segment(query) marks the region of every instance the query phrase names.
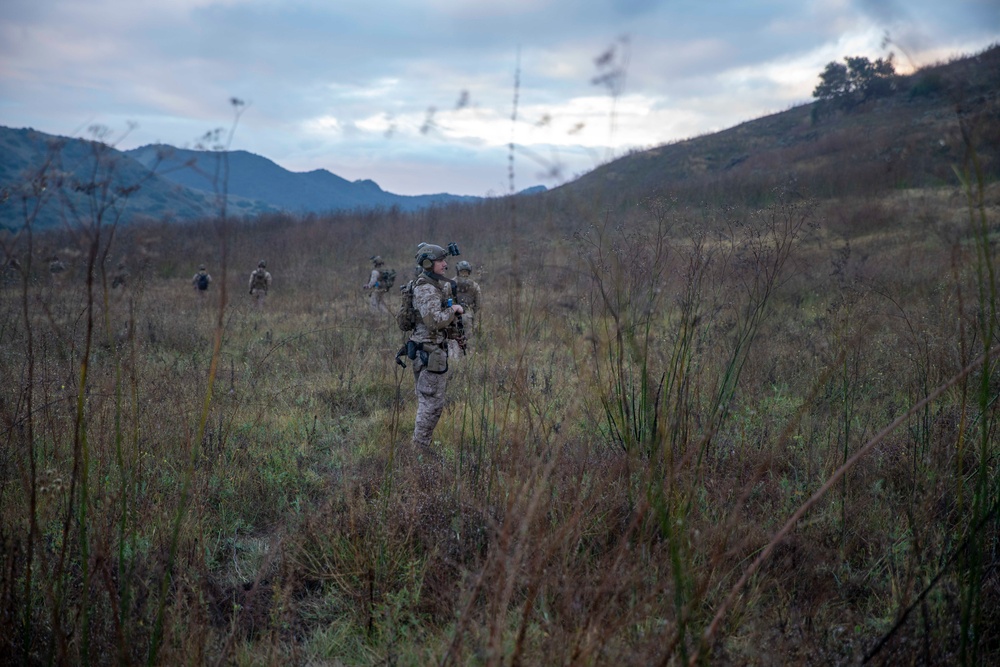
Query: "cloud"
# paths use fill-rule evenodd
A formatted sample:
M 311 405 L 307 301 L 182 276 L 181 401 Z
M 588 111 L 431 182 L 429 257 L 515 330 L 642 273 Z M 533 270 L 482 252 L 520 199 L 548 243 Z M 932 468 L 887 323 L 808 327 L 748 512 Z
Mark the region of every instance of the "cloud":
M 179 0 L 165 4 L 138 0 L 8 0 L 0 21 L 0 122 L 60 134 L 73 133 L 90 123 L 139 123 L 126 142 L 188 145 L 207 130 L 232 122 L 227 100 L 234 95 L 250 103 L 237 128 L 233 146 L 266 156 L 293 170 L 327 168 L 345 177 L 374 179 L 387 190 L 407 194 L 447 190 L 472 195 L 505 187 L 507 147 L 513 136 L 523 159 L 534 166 L 525 176 L 550 185 L 615 153 L 704 133 L 807 101 L 825 63 L 851 55 L 881 57 L 892 49 L 921 64 L 974 51 L 999 40 L 1000 3 L 979 0 L 884 2 L 872 0 L 773 0 L 765 4 L 733 0 L 705 3 L 646 0 L 517 0 L 488 4 L 475 0 L 381 0 L 330 2 L 318 0 Z M 610 49 L 614 57 L 603 66 L 594 61 Z M 442 179 L 450 164 L 455 178 Z M 517 98 L 517 123 L 511 120 Z

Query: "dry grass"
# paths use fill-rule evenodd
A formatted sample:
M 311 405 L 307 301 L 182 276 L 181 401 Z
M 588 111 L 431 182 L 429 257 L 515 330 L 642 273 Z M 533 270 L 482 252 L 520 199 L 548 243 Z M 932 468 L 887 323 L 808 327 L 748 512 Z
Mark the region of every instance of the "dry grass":
M 0 295 L 0 414 L 2 421 L 0 653 L 19 663 L 294 664 L 708 664 L 837 663 L 857 661 L 889 636 L 872 661 L 985 664 L 998 656 L 996 378 L 992 362 L 984 381 L 976 370 L 888 434 L 810 509 L 743 586 L 732 588 L 789 517 L 879 431 L 982 353 L 985 312 L 976 294 L 984 282 L 964 200 L 916 192 L 871 202 L 778 202 L 759 211 L 691 209 L 665 202 L 615 218 L 586 209 L 520 210 L 516 231 L 502 202 L 395 217 L 272 218 L 238 225 L 153 226 L 118 230 L 107 256 L 127 258 L 131 282 L 86 308 L 86 239 L 65 233 L 34 237 L 29 273 L 9 275 Z M 416 459 L 408 445 L 415 405 L 410 372 L 392 362 L 403 336 L 388 317 L 370 314 L 361 287 L 375 251 L 402 274 L 420 240 L 458 243 L 479 272 L 486 302 L 471 355 L 455 361 L 448 406 L 435 434 L 440 459 Z M 274 289 L 262 311 L 246 296 L 246 277 L 262 256 L 274 275 Z M 54 247 L 79 251 L 56 281 L 40 260 Z M 187 282 L 201 260 L 217 279 L 203 300 Z M 710 638 L 704 634 L 733 589 L 736 593 Z M 11 250 L 25 261 L 24 237 Z

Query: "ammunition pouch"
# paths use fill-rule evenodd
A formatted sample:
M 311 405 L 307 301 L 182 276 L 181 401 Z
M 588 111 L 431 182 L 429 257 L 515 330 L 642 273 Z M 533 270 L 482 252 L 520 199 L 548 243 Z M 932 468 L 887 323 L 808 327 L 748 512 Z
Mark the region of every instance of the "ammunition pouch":
M 448 368 L 447 346 L 430 345 L 425 349 L 424 344 L 408 340 L 405 345 L 401 347 L 396 356 L 396 363 L 405 368 L 407 364 L 402 360 L 404 356 L 417 363 L 415 369 L 422 369 L 432 373 L 439 374 L 447 372 Z
M 448 371 L 448 361 L 447 346 L 433 346 L 429 351 L 421 350 L 421 357 L 427 371 L 436 374 L 442 374 Z

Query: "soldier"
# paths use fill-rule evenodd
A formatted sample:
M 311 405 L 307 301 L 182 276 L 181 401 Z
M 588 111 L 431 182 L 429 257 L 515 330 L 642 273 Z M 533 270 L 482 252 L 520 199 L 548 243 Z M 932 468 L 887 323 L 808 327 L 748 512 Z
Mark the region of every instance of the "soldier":
M 207 273 L 205 265 L 203 263 L 199 268 L 198 272 L 194 275 L 191 282 L 195 290 L 199 292 L 204 297 L 212 280 L 211 276 Z
M 370 305 L 371 312 L 384 312 L 390 315 L 390 310 L 384 299 L 386 293 L 392 285 L 395 272 L 384 268 L 384 262 L 378 254 L 370 258 L 373 266 L 368 283 L 363 285 L 363 289 L 371 290 Z
M 65 265 L 57 255 L 53 255 L 49 260 L 49 270 L 52 275 L 56 275 L 61 273 L 65 271 Z
M 22 271 L 22 266 L 16 257 L 10 257 L 4 266 L 3 279 L 3 283 L 6 284 L 12 283 L 16 281 L 21 277 Z
M 453 302 L 452 284 L 443 274 L 448 269 L 447 259 L 448 253 L 444 248 L 431 244 L 423 244 L 419 248 L 416 258 L 421 270 L 413 288 L 413 304 L 420 316 L 408 342 L 408 355 L 412 360 L 418 404 L 412 443 L 419 450 L 429 447 L 434 429 L 442 413 L 445 403 L 445 394 L 448 378 L 448 340 L 463 310 L 462 306 Z
M 128 274 L 125 262 L 119 262 L 115 276 L 113 278 L 111 286 L 114 289 L 120 288 L 124 289 L 127 285 Z
M 55 286 L 61 286 L 66 279 L 66 266 L 59 257 L 59 256 L 55 254 L 48 258 L 48 267 L 50 275 L 51 284 Z
M 255 270 L 250 274 L 249 285 L 249 294 L 255 298 L 258 307 L 262 307 L 272 281 L 272 276 L 266 269 L 266 261 L 260 260 Z
M 456 302 L 463 307 L 464 312 L 462 316 L 464 337 L 466 341 L 471 337 L 478 312 L 482 303 L 481 289 L 475 280 L 471 279 L 472 267 L 468 261 L 463 260 L 458 262 L 456 266 L 457 276 L 455 283 Z M 450 351 L 453 356 L 458 356 L 461 350 L 458 339 L 453 338 L 449 340 Z

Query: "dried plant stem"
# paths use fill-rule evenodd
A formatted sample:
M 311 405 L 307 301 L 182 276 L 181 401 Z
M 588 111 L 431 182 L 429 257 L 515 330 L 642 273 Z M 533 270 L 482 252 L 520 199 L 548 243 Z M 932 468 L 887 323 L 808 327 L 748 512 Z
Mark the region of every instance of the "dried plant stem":
M 963 380 L 990 359 L 1000 354 L 1000 344 L 979 357 L 946 382 L 938 387 L 880 431 L 834 472 L 827 481 L 802 504 L 772 538 L 731 589 L 704 633 L 701 643 L 690 659 L 689 664 L 694 665 L 698 663 L 701 654 L 710 643 L 716 631 L 745 585 L 768 558 L 778 544 L 789 534 L 799 521 L 858 461 L 872 450 L 875 446 L 907 420 L 939 397 L 946 391 Z

